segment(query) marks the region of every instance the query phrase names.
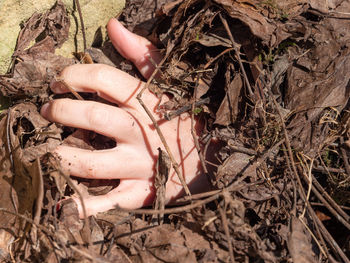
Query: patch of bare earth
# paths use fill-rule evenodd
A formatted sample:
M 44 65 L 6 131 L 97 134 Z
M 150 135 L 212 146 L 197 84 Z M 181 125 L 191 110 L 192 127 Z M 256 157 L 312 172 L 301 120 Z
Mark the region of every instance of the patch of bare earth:
M 73 130 L 45 121 L 37 111 L 53 95 L 48 89 L 50 81 L 66 66 L 75 63 L 93 62 L 114 65 L 132 74 L 136 74 L 132 65 L 120 57 L 108 41 L 100 46 L 90 47 L 85 52 L 93 61 L 68 59 L 54 54 L 55 49 L 61 46 L 68 36 L 69 21 L 63 4 L 59 2 L 44 15 L 35 14 L 25 24 L 19 36 L 12 66 L 7 75 L 0 76 L 0 92 L 11 100 L 11 106 L 0 115 L 0 190 L 0 259 L 5 262 L 237 262 L 349 262 L 350 250 L 349 186 L 350 182 L 349 150 L 350 144 L 349 104 L 350 78 L 350 2 L 341 0 L 263 1 L 252 0 L 242 1 L 216 0 L 156 1 L 129 1 L 120 19 L 130 29 L 148 38 L 162 50 L 166 59 L 159 68 L 162 78 L 153 82 L 161 91 L 171 95 L 172 100 L 163 107 L 165 119 L 170 119 L 186 110 L 205 121 L 205 128 L 198 139 L 203 169 L 212 182 L 212 191 L 179 199 L 179 204 L 160 211 L 152 208 L 128 212 L 117 209 L 79 221 L 74 203 L 66 202 L 60 211 L 56 210 L 57 202 L 77 190 L 98 194 L 106 193 L 118 183 L 113 181 L 78 181 L 64 174 L 55 158 L 50 152 L 61 142 L 85 148 L 97 149 L 115 147 L 114 142 L 90 132 Z M 207 154 L 212 151 L 211 138 L 221 142 L 213 154 Z M 93 96 L 84 94 L 84 99 L 98 99 Z M 205 157 L 215 154 L 209 161 Z

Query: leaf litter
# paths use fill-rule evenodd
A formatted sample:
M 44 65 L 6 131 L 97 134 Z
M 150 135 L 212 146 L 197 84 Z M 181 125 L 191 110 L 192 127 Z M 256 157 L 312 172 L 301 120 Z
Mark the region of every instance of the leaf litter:
M 87 149 L 101 149 L 115 147 L 114 141 L 88 131 L 76 130 L 47 122 L 37 113 L 42 105 L 54 96 L 47 88 L 63 68 L 74 63 L 82 63 L 81 59 L 70 59 L 55 55 L 54 51 L 61 46 L 68 36 L 69 22 L 64 6 L 59 0 L 51 10 L 43 14 L 35 14 L 23 25 L 13 57 L 13 64 L 8 74 L 0 76 L 0 93 L 11 101 L 11 106 L 0 114 L 1 175 L 0 214 L 0 257 L 2 261 L 43 262 L 77 261 L 82 262 L 294 262 L 349 262 L 350 250 L 349 182 L 350 170 L 348 157 L 350 134 L 349 103 L 350 55 L 350 2 L 341 0 L 327 1 L 238 1 L 216 0 L 160 1 L 128 1 L 120 19 L 129 29 L 148 38 L 162 50 L 166 59 L 159 69 L 160 78 L 151 82 L 158 92 L 171 94 L 172 100 L 159 108 L 168 119 L 187 111 L 205 120 L 206 127 L 198 140 L 203 169 L 212 181 L 212 191 L 180 198 L 177 205 L 163 209 L 162 196 L 169 161 L 159 160 L 159 192 L 155 209 L 148 208 L 131 211 L 112 210 L 80 221 L 73 201 L 67 200 L 60 203 L 61 209 L 56 210 L 58 202 L 75 193 L 103 194 L 118 185 L 118 181 L 93 181 L 71 178 L 62 170 L 56 157 L 50 153 L 58 144 L 63 143 Z M 135 76 L 139 76 L 130 62 L 124 60 L 112 47 L 111 43 L 107 41 L 99 47 L 89 47 L 86 51 L 94 62 L 115 65 Z M 84 99 L 98 100 L 95 96 L 83 94 Z M 212 145 L 212 138 L 219 142 L 216 146 Z

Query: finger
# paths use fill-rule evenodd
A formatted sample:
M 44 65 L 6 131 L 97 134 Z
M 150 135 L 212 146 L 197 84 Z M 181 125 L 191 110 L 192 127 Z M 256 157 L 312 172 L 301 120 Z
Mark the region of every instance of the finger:
M 145 78 L 149 78 L 155 69 L 154 63 L 156 65 L 161 61 L 162 57 L 156 47 L 152 45 L 150 41 L 127 30 L 119 21 L 115 19 L 111 19 L 108 23 L 107 28 L 109 37 L 111 40 L 114 46 L 118 51 L 121 54 L 127 59 L 132 61 L 141 73 Z
M 148 178 L 153 176 L 153 165 L 154 161 L 150 157 L 144 156 L 140 157 L 137 149 L 128 145 L 122 144 L 112 149 L 94 151 L 62 145 L 58 147 L 55 151 L 60 158 L 60 163 L 63 169 L 70 173 L 71 175 L 83 178 L 94 179 L 123 179 Z
M 121 106 L 137 107 L 139 104 L 135 97 L 143 87 L 144 83 L 137 79 L 122 71 L 110 66 L 101 64 L 76 64 L 65 68 L 61 73 L 60 79 L 64 80 L 65 83 L 74 89 L 79 92 L 96 92 L 101 97 L 113 102 L 117 102 Z M 51 89 L 56 93 L 64 93 L 69 92 L 69 89 L 59 81 L 55 81 L 51 83 Z M 147 91 L 143 97 L 147 100 L 147 103 L 153 103 L 150 105 L 156 105 L 159 100 L 156 96 Z
M 135 209 L 150 204 L 153 198 L 152 188 L 152 184 L 147 180 L 122 180 L 119 186 L 111 191 L 105 195 L 97 196 L 90 196 L 83 199 L 84 204 L 86 209 L 87 216 L 94 215 L 101 212 L 116 208 L 129 209 Z M 77 204 L 80 218 L 84 218 L 83 210 L 80 199 L 77 197 L 72 197 Z
M 131 138 L 135 138 L 139 129 L 138 124 L 132 116 L 122 109 L 112 106 L 92 101 L 85 101 L 66 99 L 56 99 L 44 105 L 41 110 L 41 114 L 47 119 L 53 122 L 57 122 L 67 126 L 95 131 L 97 133 L 116 139 L 120 142 L 129 142 Z

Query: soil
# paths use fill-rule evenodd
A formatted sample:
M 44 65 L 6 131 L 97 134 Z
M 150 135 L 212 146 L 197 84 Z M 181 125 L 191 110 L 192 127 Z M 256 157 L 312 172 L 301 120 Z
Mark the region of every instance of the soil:
M 167 1 L 129 0 L 119 18 L 127 28 L 149 39 L 164 52 L 165 62 L 159 66 L 162 78 L 152 82 L 173 98 L 164 107 L 168 120 L 186 110 L 203 119 L 206 125 L 200 138 L 204 160 L 213 138 L 222 143 L 215 153 L 216 166 L 203 160 L 202 165 L 212 183 L 212 191 L 182 198 L 180 204 L 159 211 L 149 208 L 131 211 L 112 210 L 80 221 L 75 206 L 71 201 L 62 202 L 59 211 L 56 204 L 73 193 L 76 185 L 96 195 L 105 193 L 117 185 L 117 181 L 93 181 L 70 178 L 60 169 L 59 161 L 50 153 L 60 142 L 90 149 L 102 149 L 116 147 L 114 141 L 88 131 L 77 130 L 50 123 L 41 117 L 38 111 L 43 104 L 54 96 L 49 89 L 50 82 L 64 67 L 76 63 L 104 63 L 112 65 L 140 78 L 133 66 L 116 52 L 109 41 L 89 47 L 75 59 L 68 59 L 54 54 L 55 49 L 60 47 L 68 37 L 69 21 L 63 4 L 59 2 L 44 15 L 34 14 L 23 26 L 8 74 L 0 76 L 0 92 L 9 102 L 9 107 L 0 114 L 1 175 L 0 180 L 0 260 L 4 262 L 267 262 L 350 262 L 350 179 L 349 151 L 350 143 L 349 95 L 350 89 L 350 2 L 342 0 L 260 1 L 199 0 Z M 99 100 L 95 95 L 80 94 L 84 99 Z M 164 214 L 163 220 L 154 220 L 154 215 Z M 73 94 L 64 95 L 75 99 Z

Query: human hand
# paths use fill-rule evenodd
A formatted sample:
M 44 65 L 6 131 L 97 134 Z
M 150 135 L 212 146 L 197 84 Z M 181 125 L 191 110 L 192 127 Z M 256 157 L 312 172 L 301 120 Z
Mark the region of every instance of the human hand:
M 153 186 L 155 167 L 158 156 L 158 147 L 164 148 L 150 119 L 136 98 L 145 83 L 115 68 L 100 64 L 77 64 L 64 69 L 60 76 L 67 84 L 79 92 L 95 92 L 101 97 L 120 106 L 118 107 L 92 101 L 85 101 L 66 99 L 56 99 L 44 105 L 41 110 L 41 114 L 50 121 L 60 123 L 67 126 L 89 130 L 112 138 L 117 141 L 117 146 L 112 149 L 92 151 L 61 145 L 55 151 L 60 157 L 62 167 L 74 176 L 92 179 L 120 179 L 120 185 L 106 194 L 98 196 L 88 196 L 83 198 L 88 216 L 111 209 L 117 206 L 126 209 L 134 209 L 151 204 L 155 196 L 155 190 Z M 191 133 L 191 118 L 187 113 L 168 121 L 161 121 L 161 118 L 155 111 L 161 99 L 146 89 L 141 97 L 145 104 L 152 112 L 155 117 L 178 164 L 187 184 L 197 189 L 206 184 L 206 179 L 197 180 L 201 175 L 199 159 Z M 156 63 L 160 62 L 161 56 L 153 45 L 147 40 L 128 31 L 115 19 L 111 19 L 107 27 L 109 36 L 116 49 L 126 58 L 132 61 L 145 78 L 149 77 L 155 69 L 149 57 Z M 172 167 L 166 187 L 166 199 L 167 203 L 183 194 L 183 187 Z M 56 82 L 51 85 L 52 91 L 57 94 L 69 92 L 60 82 Z M 83 210 L 79 198 L 74 198 L 78 206 L 79 215 L 83 218 Z

